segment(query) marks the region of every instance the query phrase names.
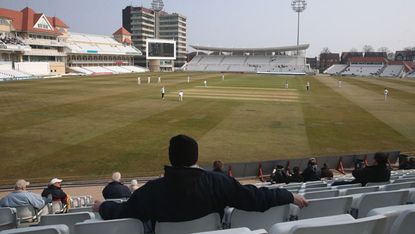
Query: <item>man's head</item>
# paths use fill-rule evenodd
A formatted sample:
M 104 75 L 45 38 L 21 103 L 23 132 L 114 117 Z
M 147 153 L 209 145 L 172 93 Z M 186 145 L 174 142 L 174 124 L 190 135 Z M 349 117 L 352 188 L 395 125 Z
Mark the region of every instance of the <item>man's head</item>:
M 24 180 L 24 179 L 21 179 L 17 180 L 17 181 L 15 185 L 15 190 L 26 190 L 27 187 L 30 183 Z
M 192 166 L 196 164 L 198 160 L 198 145 L 196 141 L 190 137 L 183 135 L 178 135 L 170 138 L 169 153 L 169 158 L 170 162 L 173 167 L 188 167 Z
M 112 175 L 112 180 L 116 182 L 120 182 L 121 180 L 121 176 L 120 172 L 114 172 Z
M 384 154 L 386 153 L 377 152 L 376 154 L 375 152 L 374 158 L 377 165 L 386 165 L 388 162 L 388 155 Z
M 213 162 L 213 168 L 216 169 L 221 169 L 222 171 L 223 167 L 223 162 L 219 160 L 217 160 Z
M 55 185 L 54 186 L 59 188 L 61 187 L 61 183 L 63 180 L 57 178 L 53 178 L 50 182 L 49 184 L 51 185 Z
M 316 165 L 316 159 L 314 158 L 310 158 L 308 162 L 308 165 L 311 166 Z

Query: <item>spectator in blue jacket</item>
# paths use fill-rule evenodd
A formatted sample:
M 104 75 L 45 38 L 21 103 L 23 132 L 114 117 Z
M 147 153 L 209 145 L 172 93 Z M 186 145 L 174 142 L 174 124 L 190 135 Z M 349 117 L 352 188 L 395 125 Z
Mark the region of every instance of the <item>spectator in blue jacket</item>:
M 170 139 L 169 154 L 169 159 L 172 166 L 165 166 L 165 177 L 147 182 L 145 185 L 136 190 L 128 201 L 124 203 L 117 203 L 109 201 L 101 203 L 97 200 L 94 206 L 94 210 L 98 210 L 103 219 L 136 218 L 146 223 L 151 222 L 154 228 L 155 221 L 164 222 L 175 222 L 186 221 L 200 218 L 212 213 L 223 213 L 224 208 L 228 206 L 247 211 L 265 211 L 271 207 L 293 203 L 302 208 L 307 205 L 307 201 L 301 196 L 297 194 L 293 194 L 285 189 L 278 189 L 258 188 L 253 185 L 241 185 L 237 180 L 222 173 L 211 172 L 202 169 L 197 166 L 198 156 L 198 143 L 193 139 L 184 135 L 178 135 Z
M 131 196 L 131 192 L 129 188 L 123 184 L 121 182 L 121 173 L 119 172 L 114 172 L 112 175 L 112 182 L 111 182 L 103 189 L 102 194 L 105 199 L 125 199 L 130 197 Z
M 22 179 L 19 179 L 16 183 L 14 189 L 14 191 L 9 194 L 5 197 L 0 200 L 0 207 L 18 207 L 30 205 L 37 210 L 39 210 L 43 209 L 46 205 L 46 204 L 52 202 L 51 197 L 49 198 L 42 198 L 40 195 L 27 191 L 27 187 L 30 183 Z

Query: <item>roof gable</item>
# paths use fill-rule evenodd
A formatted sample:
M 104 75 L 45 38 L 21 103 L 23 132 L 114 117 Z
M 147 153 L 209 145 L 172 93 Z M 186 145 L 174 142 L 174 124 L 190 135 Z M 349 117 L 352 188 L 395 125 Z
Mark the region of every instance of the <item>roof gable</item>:
M 33 28 L 37 29 L 48 30 L 54 30 L 53 27 L 44 14 L 35 14 L 33 23 L 34 22 Z
M 114 35 L 126 35 L 131 36 L 131 33 L 123 27 L 121 27 L 121 28 L 117 30 L 117 31 L 112 34 Z

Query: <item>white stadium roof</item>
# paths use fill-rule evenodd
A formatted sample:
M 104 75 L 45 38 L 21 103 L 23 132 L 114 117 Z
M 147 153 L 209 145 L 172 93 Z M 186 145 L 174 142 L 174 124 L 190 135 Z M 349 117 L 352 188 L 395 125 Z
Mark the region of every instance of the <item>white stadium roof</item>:
M 189 45 L 196 50 L 202 51 L 221 52 L 239 52 L 241 53 L 246 52 L 250 52 L 255 53 L 255 52 L 259 53 L 270 52 L 282 52 L 297 51 L 297 46 L 290 46 L 274 47 L 254 48 L 240 48 L 220 47 L 205 46 L 193 45 Z M 298 50 L 305 50 L 309 48 L 309 44 L 303 44 L 298 46 Z

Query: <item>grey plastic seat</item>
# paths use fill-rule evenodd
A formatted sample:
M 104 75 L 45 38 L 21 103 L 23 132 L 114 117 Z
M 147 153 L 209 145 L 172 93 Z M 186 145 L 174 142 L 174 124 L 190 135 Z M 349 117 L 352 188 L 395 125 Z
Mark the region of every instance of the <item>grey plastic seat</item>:
M 16 210 L 15 208 L 6 207 L 2 207 L 1 209 L 0 207 L 0 231 L 3 230 L 15 228 L 17 228 L 18 224 L 18 220 Z
M 182 222 L 157 222 L 155 228 L 155 233 L 160 234 L 178 234 L 191 233 L 208 231 L 221 230 L 221 222 L 220 217 L 218 213 L 213 213 L 203 217 L 195 220 Z
M 74 225 L 79 222 L 82 222 L 89 219 L 94 219 L 95 215 L 91 212 L 80 212 L 76 213 L 58 214 L 51 214 L 42 216 L 40 220 L 40 226 L 49 225 L 64 224 L 68 226 L 69 230 L 69 233 L 74 234 Z
M 315 187 L 313 188 L 308 188 L 304 189 L 304 192 L 314 192 L 323 191 L 332 190 L 332 188 L 330 187 Z
M 410 188 L 414 185 L 415 185 L 415 182 L 405 182 L 403 183 L 396 183 L 390 184 L 383 186 L 381 190 L 386 191 L 392 191 L 401 189 L 405 189 Z
M 74 230 L 76 234 L 118 234 L 123 233 L 140 234 L 144 234 L 143 224 L 140 220 L 136 219 L 117 219 L 115 220 L 108 220 L 104 221 L 100 220 L 98 221 L 86 222 L 78 223 L 74 225 Z
M 399 216 L 392 225 L 390 232 L 390 234 L 413 234 L 414 232 L 414 228 L 413 224 L 415 223 L 415 210 L 408 210 L 406 211 L 405 211 L 401 214 Z
M 259 229 L 264 229 L 268 230 L 273 224 L 286 221 L 289 219 L 290 204 L 286 205 L 273 207 L 264 212 L 253 212 L 234 209 L 231 215 L 230 220 L 230 228 L 246 227 L 252 230 Z
M 392 225 L 398 217 L 401 214 L 405 211 L 410 210 L 415 210 L 415 205 L 411 204 L 412 205 L 405 205 L 391 206 L 379 208 L 372 209 L 366 216 L 382 215 L 386 216 L 387 220 L 386 226 L 385 229 L 385 233 L 390 233 L 390 230 Z
M 384 227 L 385 227 L 386 217 L 381 215 L 375 216 L 359 219 L 354 219 L 349 215 L 345 215 L 343 216 L 328 216 L 320 218 L 301 220 L 297 221 L 278 224 L 274 225 L 271 229 L 269 233 L 272 234 L 341 234 L 376 234 L 383 233 Z M 347 219 L 346 216 L 350 216 Z
M 60 225 L 37 226 L 22 228 L 12 229 L 1 232 L 3 234 L 69 234 L 69 230 L 68 226 L 60 224 Z
M 68 213 L 72 213 L 87 212 L 93 212 L 93 211 L 92 207 L 80 207 L 78 208 L 72 208 L 68 209 Z
M 337 197 L 339 194 L 339 190 L 335 190 L 334 189 L 325 191 L 310 192 L 304 193 L 304 197 L 307 199 L 315 199 L 322 198 Z
M 33 206 L 29 205 L 26 206 L 16 207 L 16 211 L 19 223 L 21 223 L 37 221 L 39 217 L 37 212 L 34 208 Z
M 354 188 L 361 187 L 363 186 L 359 183 L 355 183 L 357 184 L 349 184 L 334 186 L 330 187 L 333 189 L 343 189 Z
M 359 197 L 353 200 L 352 205 L 351 214 L 356 218 L 360 218 L 364 217 L 368 214 L 370 210 L 377 208 L 397 205 L 401 205 L 405 204 L 408 198 L 409 191 L 405 190 L 399 190 L 397 191 L 385 191 L 363 194 Z
M 195 233 L 193 234 L 265 234 L 269 233 L 267 231 L 262 229 L 260 230 L 256 230 L 252 231 L 248 228 L 232 228 L 234 229 L 229 229 L 214 231 L 205 232 Z
M 340 191 L 339 195 L 341 196 L 357 194 L 364 193 L 374 192 L 379 191 L 379 186 L 374 186 L 370 187 L 366 187 L 350 188 L 345 189 Z
M 350 196 L 346 197 L 337 197 L 331 198 L 315 199 L 309 200 L 309 205 L 301 209 L 297 206 L 293 204 L 290 206 L 292 207 L 291 212 L 291 216 L 295 219 L 304 219 L 321 217 L 345 214 L 348 214 L 350 211 L 353 198 Z
M 381 186 L 386 185 L 392 183 L 389 181 L 385 181 L 387 182 L 368 182 L 366 185 L 366 187 L 377 186 Z

